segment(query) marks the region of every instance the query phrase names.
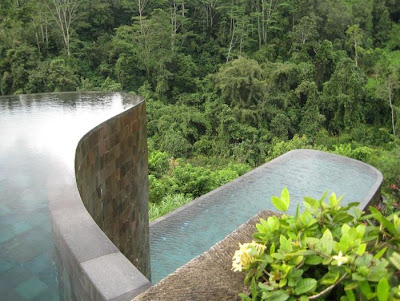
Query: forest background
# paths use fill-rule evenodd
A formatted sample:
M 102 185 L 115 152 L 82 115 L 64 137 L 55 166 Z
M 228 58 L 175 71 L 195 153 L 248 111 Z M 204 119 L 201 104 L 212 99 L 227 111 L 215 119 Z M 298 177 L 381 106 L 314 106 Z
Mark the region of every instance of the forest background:
M 400 0 L 129 0 L 0 0 L 0 95 L 30 93 L 74 91 L 122 91 L 140 94 L 147 100 L 149 148 L 150 216 L 155 218 L 243 174 L 253 168 L 292 149 L 309 148 L 324 150 L 361 160 L 375 166 L 384 173 L 383 193 L 388 197 L 387 213 L 398 209 L 400 194 Z

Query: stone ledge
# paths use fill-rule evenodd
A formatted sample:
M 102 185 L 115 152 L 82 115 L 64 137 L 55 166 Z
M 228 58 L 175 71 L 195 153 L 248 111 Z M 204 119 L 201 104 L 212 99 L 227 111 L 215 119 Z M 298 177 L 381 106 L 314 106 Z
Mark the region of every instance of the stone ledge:
M 237 295 L 245 289 L 244 282 L 245 273 L 239 273 L 231 271 L 232 263 L 232 258 L 236 249 L 238 249 L 240 243 L 250 242 L 253 238 L 253 234 L 256 230 L 255 226 L 261 218 L 265 219 L 269 216 L 278 214 L 271 211 L 266 210 L 261 212 L 249 220 L 208 250 L 195 258 L 141 294 L 132 300 L 137 301 L 160 301 L 164 300 L 185 301 L 234 300 L 241 300 Z
M 76 171 L 79 175 L 59 168 L 55 169 L 47 184 L 50 211 L 52 219 L 55 246 L 56 262 L 58 269 L 58 280 L 60 287 L 61 299 L 70 300 L 123 301 L 130 300 L 152 285 L 139 270 L 123 255 L 112 241 L 115 237 L 108 237 L 100 228 L 92 218 L 98 213 L 101 217 L 104 213 L 95 206 L 103 204 L 107 205 L 115 199 L 114 191 L 123 192 L 123 205 L 133 207 L 129 201 L 136 202 L 138 210 L 145 211 L 137 213 L 138 219 L 131 221 L 131 225 L 120 223 L 123 210 L 119 208 L 107 221 L 115 220 L 115 226 L 123 226 L 126 234 L 134 246 L 129 249 L 141 265 L 149 269 L 148 227 L 147 208 L 147 171 L 147 158 L 145 105 L 143 100 L 136 96 L 124 94 L 124 100 L 132 106 L 125 111 L 105 121 L 84 135 L 77 146 L 76 157 L 77 162 L 86 162 L 84 166 L 78 165 Z M 112 178 L 106 179 L 108 183 L 96 182 L 99 169 L 107 170 L 100 168 L 102 156 L 98 155 L 105 150 L 105 142 L 109 135 L 117 138 L 116 134 L 127 139 L 123 140 L 124 146 L 132 149 L 128 156 L 133 157 L 136 153 L 137 147 L 141 149 L 140 154 L 135 157 L 137 161 L 138 178 L 119 178 L 117 171 L 111 170 L 116 174 Z M 115 150 L 113 155 L 103 159 L 113 160 L 113 168 L 119 168 L 126 163 L 126 159 L 118 150 L 118 139 L 113 138 Z M 98 190 L 107 192 L 107 197 L 99 203 L 97 197 Z M 135 185 L 140 185 L 141 190 L 137 189 L 132 185 L 122 185 L 136 181 Z M 86 209 L 93 210 L 92 217 Z M 143 120 L 139 125 L 137 119 Z M 117 228 L 114 233 L 120 233 Z
M 92 281 L 95 287 L 100 291 L 102 291 L 105 300 L 115 300 L 123 294 L 125 301 L 137 295 L 149 287 L 149 281 L 128 261 L 126 257 L 119 252 L 98 257 L 82 263 L 82 267 L 84 271 Z M 107 287 L 107 290 L 102 289 Z

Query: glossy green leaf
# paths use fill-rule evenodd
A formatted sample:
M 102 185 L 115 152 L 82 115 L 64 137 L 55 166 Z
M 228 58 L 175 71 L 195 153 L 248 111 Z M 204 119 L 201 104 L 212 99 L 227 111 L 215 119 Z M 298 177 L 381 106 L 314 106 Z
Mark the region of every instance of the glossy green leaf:
M 369 285 L 368 281 L 363 281 L 359 282 L 360 289 L 362 293 L 366 296 L 370 295 L 372 292 L 371 286 Z
M 327 196 L 329 192 L 328 190 L 325 190 L 323 195 L 322 196 L 319 200 L 319 202 L 320 202 L 324 201 Z
M 261 282 L 260 283 L 259 281 L 258 286 L 262 291 L 269 291 L 269 292 L 274 290 L 274 287 L 267 285 Z
M 269 297 L 268 300 L 273 301 L 287 301 L 285 300 L 289 299 L 289 295 L 284 292 L 284 291 L 281 290 L 273 292 Z
M 387 269 L 386 269 L 384 264 L 377 264 L 377 265 L 370 268 L 370 273 L 368 277 L 368 280 L 374 282 L 378 282 L 383 278 L 387 276 Z
M 347 298 L 348 301 L 356 301 L 356 300 L 353 290 L 345 290 Z
M 305 263 L 309 265 L 318 265 L 322 263 L 323 259 L 322 257 L 316 255 L 314 256 L 310 256 L 306 258 Z
M 398 269 L 396 270 L 400 270 L 400 254 L 396 253 L 398 252 L 393 252 L 389 259 L 390 263 L 391 263 Z
M 273 242 L 270 247 L 270 253 L 271 257 L 275 252 L 275 249 L 276 247 L 274 242 Z
M 336 207 L 338 204 L 337 198 L 335 193 L 332 193 L 329 198 L 329 202 L 331 206 L 332 207 Z
M 317 253 L 315 251 L 311 250 L 299 250 L 297 251 L 286 255 L 297 256 L 307 256 L 316 255 Z
M 305 278 L 301 280 L 296 284 L 295 291 L 294 291 L 296 295 L 301 295 L 311 291 L 315 290 L 316 286 L 317 286 L 317 282 L 315 279 L 311 278 Z
M 333 247 L 333 237 L 331 232 L 328 228 L 323 234 L 322 238 L 320 240 L 320 248 L 323 253 L 329 255 L 331 254 Z
M 239 293 L 239 297 L 243 300 L 241 301 L 251 301 L 251 299 L 248 295 L 243 293 Z
M 280 211 L 287 211 L 288 207 L 289 206 L 285 206 L 285 205 L 281 198 L 274 196 L 272 196 L 271 200 L 273 205 L 276 206 L 274 207 Z
M 343 235 L 349 232 L 350 228 L 350 226 L 346 224 L 343 224 L 341 228 L 342 235 Z
M 314 249 L 317 244 L 318 244 L 320 240 L 317 238 L 311 237 L 307 237 L 306 240 L 306 242 L 308 246 L 310 249 Z
M 304 197 L 305 203 L 307 205 L 308 205 L 313 208 L 318 208 L 319 206 L 319 202 L 313 198 L 309 197 Z
M 372 264 L 372 262 L 373 258 L 371 254 L 365 253 L 362 256 L 358 257 L 355 261 L 355 265 L 359 267 L 363 266 L 368 267 Z
M 356 281 L 355 282 L 351 282 L 346 284 L 344 288 L 346 290 L 352 290 L 358 287 L 360 282 Z
M 271 200 L 273 204 L 278 210 L 283 211 L 287 211 L 289 207 L 290 203 L 290 196 L 287 188 L 286 187 L 282 190 L 281 195 L 281 197 L 272 196 Z
M 330 271 L 327 273 L 321 278 L 320 283 L 324 285 L 331 285 L 335 283 L 339 278 L 340 275 L 338 271 Z
M 391 223 L 388 219 L 384 217 L 380 211 L 373 207 L 369 207 L 370 210 L 375 219 L 379 221 L 391 234 L 396 236 L 397 235 L 397 231 L 393 223 Z
M 345 212 L 339 212 L 333 217 L 333 221 L 336 223 L 346 223 L 350 222 L 355 218 L 352 215 L 348 214 Z
M 288 253 L 292 251 L 292 247 L 291 242 L 292 240 L 289 238 L 288 240 L 285 236 L 281 235 L 280 238 L 280 251 L 284 253 Z
M 389 296 L 390 286 L 388 281 L 386 278 L 382 278 L 379 282 L 377 286 L 377 296 L 379 301 L 387 301 Z
M 292 269 L 289 276 L 293 278 L 301 277 L 304 271 L 300 269 Z
M 366 280 L 365 276 L 361 275 L 357 273 L 352 273 L 352 280 L 359 281 L 364 281 Z
M 356 234 L 358 239 L 362 239 L 366 231 L 366 226 L 363 224 L 361 224 L 357 226 L 356 229 Z
M 289 192 L 287 188 L 288 187 L 284 187 L 281 193 L 281 198 L 284 203 L 288 205 L 286 206 L 289 207 L 290 203 L 290 197 Z
M 356 253 L 357 253 L 357 255 L 361 256 L 363 253 L 364 255 L 364 253 L 366 249 L 366 245 L 367 244 L 364 243 L 360 244 Z
M 383 249 L 378 252 L 378 253 L 374 255 L 374 259 L 378 259 L 382 257 L 386 251 L 387 249 L 387 247 L 384 247 Z

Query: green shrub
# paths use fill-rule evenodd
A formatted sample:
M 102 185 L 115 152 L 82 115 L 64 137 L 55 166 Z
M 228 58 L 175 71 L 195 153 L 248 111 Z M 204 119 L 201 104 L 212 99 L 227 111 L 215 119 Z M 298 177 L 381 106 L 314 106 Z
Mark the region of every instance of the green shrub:
M 115 81 L 109 77 L 107 77 L 105 81 L 101 84 L 100 90 L 102 91 L 109 92 L 115 92 L 122 91 L 122 85 L 119 83 Z
M 366 146 L 363 146 L 357 147 L 353 149 L 350 143 L 347 144 L 333 145 L 333 153 L 344 156 L 359 160 L 365 162 L 367 162 L 374 150 Z
M 152 203 L 149 204 L 149 217 L 150 221 L 162 216 L 174 210 L 191 201 L 193 199 L 189 197 L 182 194 L 174 194 L 172 195 L 166 195 L 158 204 Z
M 379 169 L 382 173 L 384 177 L 384 182 L 382 187 L 385 194 L 389 199 L 388 205 L 387 209 L 389 213 L 393 212 L 395 210 L 394 205 L 400 205 L 400 147 L 398 146 L 390 150 L 385 150 L 379 149 L 374 152 L 369 159 L 368 163 L 374 166 Z
M 228 183 L 238 177 L 238 175 L 236 171 L 229 169 L 224 169 L 217 171 L 215 176 L 216 180 L 216 187 L 221 186 L 227 183 Z
M 172 187 L 170 179 L 168 177 L 164 177 L 160 179 L 157 178 L 153 175 L 149 175 L 148 180 L 149 178 L 149 201 L 152 203 L 157 203 L 161 201 L 164 197 L 166 195 L 172 191 Z
M 391 300 L 400 300 L 399 274 L 400 270 L 400 223 L 399 212 L 385 218 L 376 208 L 370 207 L 371 214 L 365 215 L 356 207 L 357 203 L 352 203 L 344 207 L 340 207 L 340 200 L 333 193 L 329 198 L 329 203 L 324 202 L 327 192 L 319 201 L 305 196 L 305 210 L 301 214 L 298 206 L 296 216 L 271 216 L 267 220 L 261 219 L 254 237 L 258 241 L 242 245 L 233 258 L 233 269 L 236 271 L 247 270 L 245 282 L 251 284 L 251 295 L 239 294 L 243 300 L 302 300 L 339 300 L 343 301 L 370 300 L 386 301 Z M 279 197 L 272 197 L 272 203 L 279 211 L 286 211 L 291 203 L 289 193 L 285 187 Z
M 348 133 L 343 133 L 339 136 L 331 136 L 327 130 L 325 129 L 321 129 L 316 135 L 314 141 L 314 145 L 322 145 L 327 149 L 332 149 L 334 145 L 350 143 L 353 139 Z
M 149 151 L 148 164 L 149 174 L 151 174 L 159 178 L 167 172 L 169 168 L 169 164 L 168 160 L 170 157 L 168 153 L 156 150 L 151 150 L 153 151 Z
M 297 149 L 314 149 L 325 150 L 325 148 L 323 147 L 319 147 L 311 145 L 308 140 L 306 136 L 302 136 L 294 135 L 294 136 L 291 140 L 285 141 L 281 141 L 272 146 L 271 150 L 268 152 L 268 156 L 265 161 L 267 162 L 289 151 Z
M 212 171 L 204 167 L 196 167 L 192 165 L 188 163 L 184 165 L 178 165 L 173 171 L 171 180 L 173 183 L 177 192 L 193 197 L 198 197 L 216 188 L 215 178 Z

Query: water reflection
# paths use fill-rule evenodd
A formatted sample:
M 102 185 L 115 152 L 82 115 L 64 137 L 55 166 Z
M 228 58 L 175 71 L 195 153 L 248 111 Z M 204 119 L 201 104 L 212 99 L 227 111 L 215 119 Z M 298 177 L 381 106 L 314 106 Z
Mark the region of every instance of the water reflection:
M 58 300 L 59 296 L 55 268 L 52 257 L 53 247 L 46 187 L 50 181 L 54 186 L 74 182 L 74 159 L 76 146 L 82 136 L 100 123 L 116 115 L 131 106 L 137 100 L 120 94 L 78 93 L 24 95 L 12 97 L 0 97 L 0 295 L 3 300 Z M 50 179 L 55 174 L 62 175 L 65 179 Z

